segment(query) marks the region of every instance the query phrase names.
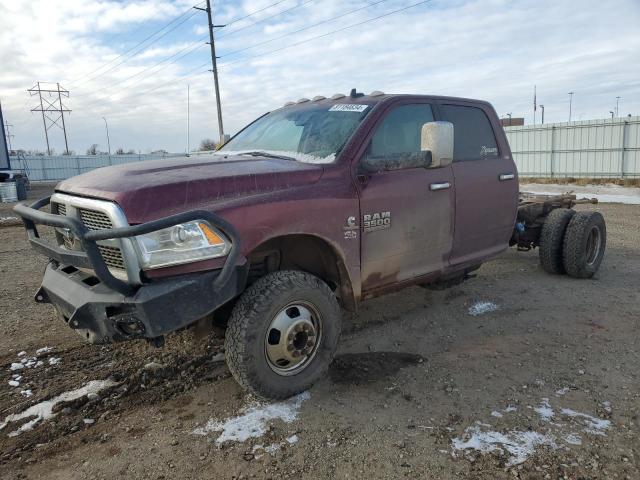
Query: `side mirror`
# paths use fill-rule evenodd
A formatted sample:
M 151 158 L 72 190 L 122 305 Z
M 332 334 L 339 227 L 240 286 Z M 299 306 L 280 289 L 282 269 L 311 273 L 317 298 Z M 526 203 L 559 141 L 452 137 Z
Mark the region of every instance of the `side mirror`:
M 454 134 L 454 128 L 452 123 L 441 121 L 424 123 L 421 133 L 421 151 L 431 151 L 431 168 L 435 168 L 447 166 L 451 164 L 453 160 Z

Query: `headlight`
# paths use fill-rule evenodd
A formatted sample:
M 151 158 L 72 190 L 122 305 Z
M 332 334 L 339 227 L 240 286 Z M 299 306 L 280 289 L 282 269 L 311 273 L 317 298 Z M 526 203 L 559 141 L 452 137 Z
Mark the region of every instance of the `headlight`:
M 140 262 L 143 269 L 150 269 L 220 257 L 227 255 L 231 247 L 230 241 L 220 232 L 204 221 L 192 221 L 152 232 L 148 234 L 136 236 L 140 254 Z

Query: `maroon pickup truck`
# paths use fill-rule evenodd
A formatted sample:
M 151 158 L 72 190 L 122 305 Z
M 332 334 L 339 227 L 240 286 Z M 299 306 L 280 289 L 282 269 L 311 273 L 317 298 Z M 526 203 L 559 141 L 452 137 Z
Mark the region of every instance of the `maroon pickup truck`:
M 62 319 L 92 344 L 144 338 L 160 346 L 168 333 L 202 322 L 220 322 L 225 326 L 226 358 L 231 372 L 242 386 L 263 397 L 284 398 L 308 388 L 324 374 L 335 353 L 341 328 L 341 310 L 355 311 L 359 301 L 410 285 L 442 287 L 461 282 L 484 262 L 514 244 L 524 250 L 539 247 L 543 269 L 588 278 L 598 269 L 605 247 L 605 222 L 597 212 L 573 212 L 574 197 L 527 198 L 519 195 L 517 172 L 504 132 L 490 103 L 458 98 L 411 95 L 360 94 L 354 90 L 349 94 L 298 100 L 256 119 L 215 153 L 102 168 L 59 183 L 53 196 L 14 210 L 23 217 L 31 245 L 51 259 L 35 301 L 53 304 Z M 49 241 L 38 232 L 38 225 L 53 227 L 56 241 Z

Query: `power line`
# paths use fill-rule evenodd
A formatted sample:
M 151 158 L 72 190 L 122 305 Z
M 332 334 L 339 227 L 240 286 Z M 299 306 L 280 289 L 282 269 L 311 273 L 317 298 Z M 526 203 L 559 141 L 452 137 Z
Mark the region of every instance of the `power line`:
M 156 73 L 192 53 L 203 45 L 196 44 L 210 36 L 207 35 L 199 39 L 199 40 L 157 63 L 138 72 L 116 83 L 100 89 L 102 91 L 109 90 L 126 82 L 131 79 L 141 75 L 173 58 L 173 60 L 154 72 L 152 73 Z M 225 26 L 233 24 L 250 17 L 267 9 L 284 2 L 285 0 L 280 0 L 255 11 L 251 12 L 228 23 Z M 304 5 L 314 0 L 308 0 L 308 1 L 259 20 L 245 27 L 230 32 L 230 34 L 266 20 Z M 192 7 L 200 10 L 199 5 L 206 3 L 206 0 Z M 101 72 L 102 75 L 112 70 L 123 62 L 104 72 Z M 130 87 L 141 82 L 137 81 L 127 86 Z M 78 97 L 89 95 L 89 93 L 88 93 L 75 96 Z M 100 102 L 94 102 L 88 105 L 96 104 Z M 145 42 L 144 40 L 138 44 L 139 45 Z M 184 16 L 188 11 L 180 15 Z M 170 24 L 177 20 L 175 18 Z M 191 15 L 187 18 L 191 18 L 194 15 Z M 128 51 L 134 50 L 134 47 Z M 179 55 L 183 52 L 186 52 L 182 55 Z M 120 57 L 126 53 L 125 51 Z M 176 27 L 180 25 L 179 23 Z
M 82 78 L 89 77 L 84 80 L 76 84 L 77 80 L 72 82 L 76 87 L 84 84 L 94 79 L 112 71 L 119 66 L 140 53 L 145 48 L 151 45 L 167 35 L 193 17 L 198 12 L 193 12 L 192 8 L 190 8 L 159 29 L 142 40 L 110 61 L 79 78 L 80 81 Z M 116 61 L 125 56 L 125 58 L 108 69 L 95 75 L 92 75 Z M 188 16 L 155 38 L 153 38 L 179 20 L 186 15 Z M 152 37 L 152 41 L 145 45 L 143 45 L 149 41 Z M 199 2 L 196 6 L 200 5 L 205 2 Z M 130 53 L 136 50 L 136 52 Z
M 234 64 L 246 61 L 251 59 L 278 52 L 321 38 L 323 38 L 346 30 L 352 28 L 366 24 L 371 22 L 415 7 L 424 4 L 428 3 L 432 0 L 424 0 L 408 6 L 400 8 L 378 16 L 356 23 L 328 32 L 293 43 L 283 47 L 246 57 L 242 57 L 239 59 L 225 63 L 218 67 L 221 68 Z
M 238 32 L 252 27 L 256 25 L 289 12 L 296 9 L 304 6 L 317 0 L 308 0 L 304 2 L 276 13 L 262 18 L 256 21 L 239 28 L 233 29 L 230 31 L 226 31 L 219 35 L 218 39 L 227 37 L 234 34 Z
M 281 3 L 283 3 L 288 0 L 279 0 L 260 9 L 249 13 L 243 16 L 233 20 L 232 21 L 227 23 L 226 26 L 228 26 L 243 20 L 263 11 L 268 9 Z
M 221 58 L 225 57 L 273 42 L 286 37 L 292 35 L 314 28 L 314 27 L 334 21 L 354 13 L 382 3 L 389 0 L 380 0 L 349 11 L 336 16 L 296 30 L 265 41 L 260 42 L 247 47 L 244 47 L 221 56 Z
M 117 86 L 122 84 L 151 70 L 161 65 L 169 60 L 174 59 L 165 65 L 151 73 L 157 73 L 194 52 L 206 45 L 206 43 L 202 43 L 208 38 L 207 34 L 197 41 L 192 43 L 170 56 L 126 78 L 108 86 L 103 88 L 97 89 L 97 91 L 103 91 L 110 90 Z M 141 79 L 130 84 L 128 87 L 135 85 L 146 79 Z M 78 95 L 75 97 L 80 97 L 89 95 L 89 93 Z M 184 54 L 180 55 L 182 52 L 186 52 Z
M 290 44 L 286 46 L 249 56 L 240 58 L 223 64 L 218 66 L 218 69 L 234 64 L 245 62 L 249 60 L 292 48 L 317 39 L 327 37 L 355 27 L 363 25 L 424 4 L 430 3 L 432 0 L 424 0 L 407 6 L 352 24 Z M 207 72 L 205 71 L 195 72 L 209 65 L 209 61 L 203 64 L 190 70 L 181 76 L 158 85 L 151 89 L 124 97 L 118 100 L 119 101 L 141 95 L 145 95 L 172 84 L 175 84 L 181 80 L 200 74 Z M 94 105 L 101 102 L 93 102 L 87 106 Z

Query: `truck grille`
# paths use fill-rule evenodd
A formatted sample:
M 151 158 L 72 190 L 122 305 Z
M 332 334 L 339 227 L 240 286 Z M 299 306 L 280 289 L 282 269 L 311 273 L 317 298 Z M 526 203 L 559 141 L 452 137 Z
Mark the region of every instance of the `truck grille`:
M 91 230 L 99 230 L 112 228 L 113 225 L 111 220 L 106 214 L 102 212 L 84 209 L 79 209 L 80 216 L 82 221 L 85 226 Z
M 84 209 L 78 209 L 82 223 L 90 230 L 99 230 L 112 228 L 113 224 L 111 220 L 107 214 L 99 211 Z M 125 270 L 124 259 L 120 247 L 97 245 L 107 266 L 112 268 Z M 61 203 L 53 203 L 54 207 L 54 213 L 61 215 L 67 215 L 66 205 Z M 73 249 L 73 243 L 63 236 L 63 244 L 68 249 Z

